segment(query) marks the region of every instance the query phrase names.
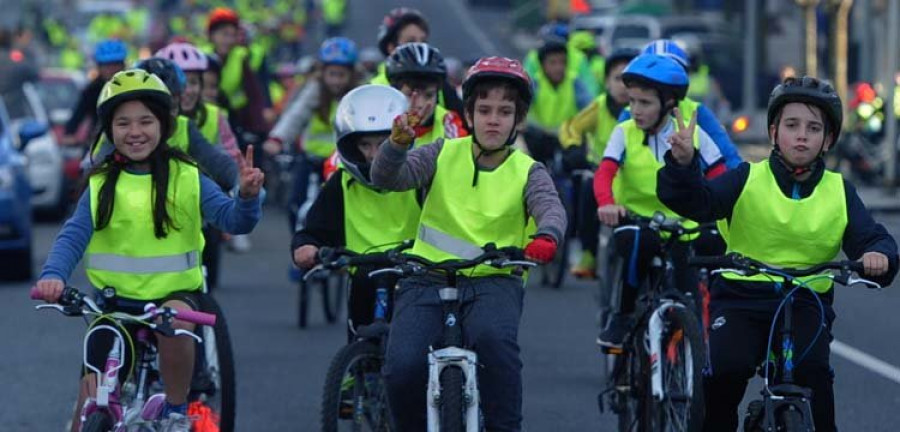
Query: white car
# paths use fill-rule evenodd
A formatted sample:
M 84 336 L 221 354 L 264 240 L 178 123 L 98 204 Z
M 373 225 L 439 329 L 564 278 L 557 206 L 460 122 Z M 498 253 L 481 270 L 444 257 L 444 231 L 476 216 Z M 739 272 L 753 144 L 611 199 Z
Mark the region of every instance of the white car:
M 64 185 L 63 166 L 63 157 L 55 137 L 49 127 L 50 122 L 47 113 L 33 84 L 27 82 L 20 89 L 2 95 L 8 111 L 14 136 L 18 135 L 19 128 L 23 125 L 30 122 L 37 122 L 48 126 L 45 133 L 29 141 L 22 152 L 27 158 L 27 172 L 29 181 L 32 188 L 32 205 L 35 211 L 60 217 L 64 215 L 67 204 Z

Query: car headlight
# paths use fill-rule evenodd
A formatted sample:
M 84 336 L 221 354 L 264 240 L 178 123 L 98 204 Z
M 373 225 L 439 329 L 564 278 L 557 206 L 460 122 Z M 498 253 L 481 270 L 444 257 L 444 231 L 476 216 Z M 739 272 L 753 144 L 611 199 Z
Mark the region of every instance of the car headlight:
M 12 189 L 15 180 L 13 170 L 9 167 L 3 166 L 5 167 L 0 167 L 0 189 Z

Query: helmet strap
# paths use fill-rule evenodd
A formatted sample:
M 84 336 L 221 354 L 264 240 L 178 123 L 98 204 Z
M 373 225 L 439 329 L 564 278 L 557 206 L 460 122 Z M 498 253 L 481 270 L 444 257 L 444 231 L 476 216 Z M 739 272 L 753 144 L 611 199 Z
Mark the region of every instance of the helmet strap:
M 824 163 L 825 144 L 824 141 L 816 158 L 807 165 L 805 166 L 796 166 L 786 160 L 777 143 L 777 128 L 775 131 L 773 143 L 774 146 L 773 151 L 778 161 L 795 177 L 797 177 L 814 171 L 820 163 Z
M 510 146 L 514 143 L 517 136 L 517 131 L 514 127 L 504 143 L 501 147 L 494 149 L 486 149 L 479 141 L 476 134 L 472 133 L 472 140 L 480 150 L 480 153 L 475 158 L 473 162 L 475 167 L 472 184 L 473 187 L 477 185 L 479 169 L 478 168 L 478 161 L 483 156 L 489 156 L 504 151 L 511 152 Z

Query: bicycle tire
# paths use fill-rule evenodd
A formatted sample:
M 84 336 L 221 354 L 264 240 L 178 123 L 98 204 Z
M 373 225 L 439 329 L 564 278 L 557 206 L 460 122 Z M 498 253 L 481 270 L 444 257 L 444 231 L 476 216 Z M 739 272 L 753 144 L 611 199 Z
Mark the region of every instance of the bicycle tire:
M 440 430 L 443 432 L 465 432 L 466 428 L 465 421 L 465 406 L 464 393 L 465 377 L 463 371 L 459 367 L 453 366 L 448 366 L 442 370 L 439 378 L 441 391 L 440 404 Z
M 236 403 L 236 388 L 233 350 L 227 321 L 221 308 L 214 297 L 204 293 L 200 298 L 200 310 L 209 313 L 216 315 L 216 323 L 213 327 L 203 326 L 201 330 L 204 342 L 201 350 L 195 351 L 203 356 L 204 375 L 211 381 L 212 389 L 208 388 L 201 392 L 192 392 L 195 399 L 201 401 L 213 411 L 214 417 L 218 419 L 218 430 L 222 432 L 233 432 L 235 423 Z M 211 339 L 213 346 L 207 345 Z
M 302 280 L 302 274 L 301 279 L 298 285 L 298 315 L 297 324 L 299 328 L 306 328 L 308 323 L 309 295 L 309 286 L 306 281 Z
M 644 346 L 643 341 L 636 338 L 630 338 L 623 353 L 617 360 L 618 372 L 616 376 L 616 385 L 612 402 L 613 410 L 617 417 L 617 431 L 622 432 L 635 432 L 642 426 L 640 415 L 641 409 L 642 394 L 645 390 L 644 382 L 648 376 L 642 371 L 649 370 L 649 364 Z
M 569 252 L 568 243 L 564 242 L 562 246 L 557 252 L 554 257 L 549 263 L 545 264 L 541 267 L 541 284 L 546 287 L 557 289 L 561 288 L 565 279 L 565 276 L 568 271 Z
M 392 430 L 386 390 L 381 370 L 385 358 L 380 345 L 374 341 L 364 340 L 352 343 L 341 348 L 331 361 L 323 388 L 322 403 L 320 414 L 322 432 L 333 432 L 349 429 L 354 431 L 365 430 L 376 432 L 387 432 Z M 346 376 L 355 365 L 360 365 L 363 370 L 353 370 L 354 376 L 353 392 L 354 396 L 354 405 L 351 410 L 360 405 L 365 412 L 350 414 L 350 418 L 341 418 L 342 390 Z M 363 379 L 361 383 L 359 378 L 363 375 L 373 378 L 368 374 L 373 374 L 377 377 L 372 381 Z M 356 401 L 361 396 L 363 401 Z
M 812 430 L 812 428 L 808 427 L 801 412 L 792 405 L 786 405 L 781 411 L 778 416 L 780 424 L 776 430 L 786 432 L 807 432 Z
M 608 281 L 607 286 L 600 288 L 600 303 L 598 314 L 599 327 L 601 330 L 605 328 L 613 314 L 617 309 L 622 286 L 621 273 L 624 262 L 623 258 L 612 256 L 609 266 L 610 277 L 604 280 Z M 601 352 L 600 361 L 600 365 L 601 377 L 604 383 L 608 382 L 613 371 L 616 358 L 622 356 L 617 354 L 607 354 Z
M 107 432 L 112 430 L 114 425 L 114 421 L 107 411 L 99 410 L 90 414 L 82 424 L 81 427 L 81 432 Z
M 647 430 L 670 430 L 701 431 L 704 414 L 702 388 L 702 370 L 704 358 L 703 341 L 695 314 L 688 308 L 673 307 L 666 310 L 667 327 L 662 345 L 662 352 L 658 359 L 662 373 L 666 396 L 661 402 L 652 397 L 649 378 L 647 382 L 646 401 L 644 405 Z M 692 393 L 687 392 L 688 383 L 692 388 Z
M 323 305 L 323 310 L 326 321 L 330 324 L 334 324 L 339 316 L 344 299 L 344 292 L 346 289 L 346 279 L 344 271 L 327 275 L 322 281 L 320 286 Z

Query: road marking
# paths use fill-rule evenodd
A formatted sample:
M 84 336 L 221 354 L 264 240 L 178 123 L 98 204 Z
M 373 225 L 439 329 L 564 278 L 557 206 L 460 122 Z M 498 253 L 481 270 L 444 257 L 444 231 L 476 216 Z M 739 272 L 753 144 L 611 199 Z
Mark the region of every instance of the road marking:
M 860 366 L 897 383 L 900 384 L 900 369 L 853 347 L 836 340 L 832 340 L 831 347 L 832 352 Z
M 469 13 L 462 4 L 462 0 L 451 0 L 447 2 L 453 9 L 459 19 L 457 22 L 462 24 L 465 31 L 472 36 L 479 47 L 488 56 L 500 55 L 500 51 L 482 29 L 477 26 Z

